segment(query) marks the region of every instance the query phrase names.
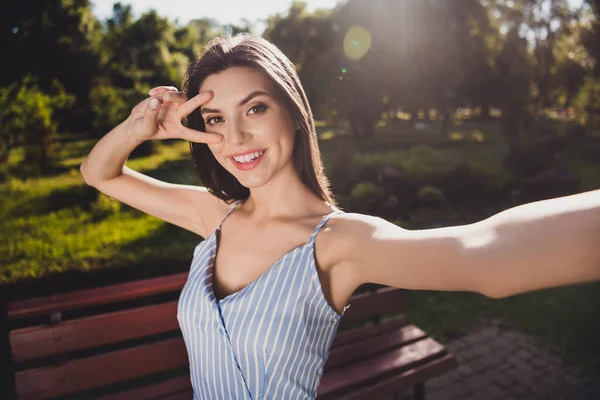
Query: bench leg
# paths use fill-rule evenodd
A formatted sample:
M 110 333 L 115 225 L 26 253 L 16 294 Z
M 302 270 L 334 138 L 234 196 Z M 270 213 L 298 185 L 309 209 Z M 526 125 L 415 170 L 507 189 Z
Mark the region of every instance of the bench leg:
M 417 400 L 424 400 L 425 398 L 425 386 L 424 382 L 420 382 L 420 383 L 415 384 L 414 389 L 414 399 Z

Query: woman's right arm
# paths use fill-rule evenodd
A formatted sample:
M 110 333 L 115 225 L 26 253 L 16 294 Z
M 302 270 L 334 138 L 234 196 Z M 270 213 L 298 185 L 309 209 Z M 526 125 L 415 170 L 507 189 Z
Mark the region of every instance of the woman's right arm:
M 131 124 L 135 123 L 134 119 L 140 117 L 138 108 L 138 116 L 133 111 L 131 116 L 104 136 L 93 148 L 80 166 L 81 173 L 86 183 L 107 195 L 155 217 L 193 232 L 203 237 L 207 235 L 205 224 L 207 217 L 219 215 L 225 211 L 227 206 L 225 202 L 209 193 L 205 187 L 164 182 L 131 169 L 125 165 L 130 154 L 135 148 L 146 140 L 137 135 Z M 144 110 L 142 117 L 146 119 L 153 117 L 149 114 L 155 112 L 154 119 L 155 124 L 158 114 L 158 110 L 148 111 L 147 103 L 150 98 L 139 104 Z

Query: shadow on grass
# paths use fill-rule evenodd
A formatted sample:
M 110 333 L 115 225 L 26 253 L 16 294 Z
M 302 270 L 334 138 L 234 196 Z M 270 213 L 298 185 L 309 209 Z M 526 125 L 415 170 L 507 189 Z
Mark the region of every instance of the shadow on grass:
M 165 223 L 151 233 L 139 239 L 120 247 L 123 252 L 137 251 L 141 248 L 153 248 L 159 243 L 164 245 L 171 244 L 176 248 L 189 249 L 189 257 L 191 260 L 195 246 L 203 240 L 203 238 L 193 233 L 171 224 Z
M 14 217 L 21 217 L 33 215 L 42 215 L 58 211 L 64 209 L 79 207 L 89 211 L 93 203 L 97 200 L 99 193 L 97 189 L 84 183 L 78 185 L 74 185 L 64 188 L 60 187 L 55 189 L 44 197 L 28 198 L 23 201 L 18 203 L 11 209 L 9 214 Z M 151 170 L 144 170 L 143 173 L 156 179 L 171 183 L 189 184 L 198 185 L 199 179 L 194 171 L 192 161 L 187 159 L 166 161 L 156 168 Z M 126 204 L 122 204 L 124 209 L 130 208 Z
M 66 167 L 58 164 L 49 166 L 41 170 L 36 166 L 24 163 L 17 163 L 19 164 L 14 164 L 4 167 L 0 173 L 0 183 L 4 183 L 11 177 L 17 178 L 23 180 L 34 178 L 44 178 L 56 176 L 70 171 L 73 167 Z
M 98 198 L 98 191 L 93 187 L 86 185 L 74 185 L 64 188 L 58 188 L 45 197 L 31 198 L 16 204 L 10 212 L 11 217 L 24 217 L 34 215 L 42 215 L 58 211 L 64 209 L 79 207 L 90 210 L 91 204 Z
M 150 170 L 144 170 L 143 173 L 157 179 L 172 183 L 198 185 L 200 179 L 196 173 L 191 159 L 185 158 L 184 159 L 164 161 L 158 168 Z
M 178 273 L 189 271 L 193 246 L 188 257 L 183 256 L 180 260 L 172 257 L 147 257 L 128 263 L 120 265 L 94 265 L 94 269 L 90 271 L 71 269 L 58 273 L 50 273 L 39 279 L 23 279 L 13 284 L 3 286 L 7 293 L 7 301 L 13 301 L 74 291 L 94 288 Z

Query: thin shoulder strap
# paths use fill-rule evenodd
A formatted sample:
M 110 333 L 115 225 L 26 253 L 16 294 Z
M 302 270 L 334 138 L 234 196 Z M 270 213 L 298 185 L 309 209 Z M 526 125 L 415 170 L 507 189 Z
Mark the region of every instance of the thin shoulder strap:
M 236 200 L 233 204 L 229 209 L 225 215 L 221 220 L 218 225 L 217 228 L 218 230 L 221 226 L 221 225 L 223 222 L 227 217 L 237 206 L 242 200 Z
M 338 209 L 324 216 L 320 222 L 315 228 L 313 231 L 309 240 L 309 242 L 311 245 L 314 241 L 318 232 L 327 221 L 330 217 L 336 214 L 343 213 L 344 211 Z

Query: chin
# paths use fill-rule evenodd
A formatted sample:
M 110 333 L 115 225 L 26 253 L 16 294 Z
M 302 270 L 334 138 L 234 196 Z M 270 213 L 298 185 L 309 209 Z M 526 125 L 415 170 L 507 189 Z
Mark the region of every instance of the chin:
M 236 176 L 241 185 L 249 189 L 259 188 L 263 186 L 269 182 L 269 181 L 268 177 L 260 177 L 256 176 L 250 177 L 246 177 L 246 179 L 242 180 L 240 179 Z

